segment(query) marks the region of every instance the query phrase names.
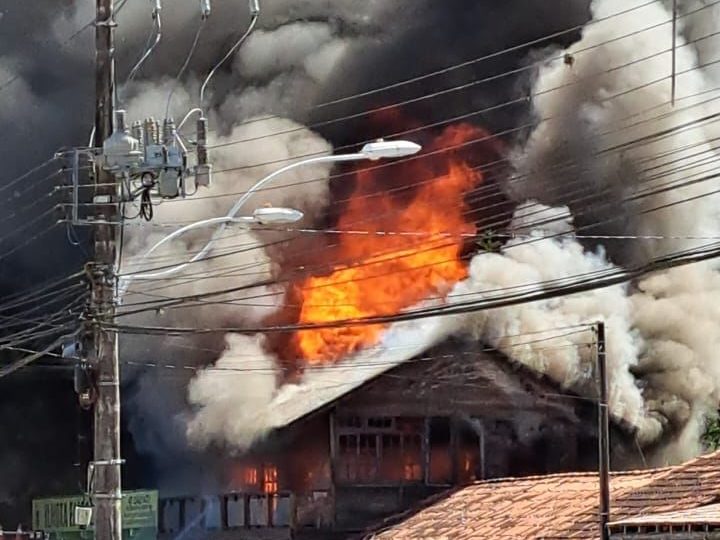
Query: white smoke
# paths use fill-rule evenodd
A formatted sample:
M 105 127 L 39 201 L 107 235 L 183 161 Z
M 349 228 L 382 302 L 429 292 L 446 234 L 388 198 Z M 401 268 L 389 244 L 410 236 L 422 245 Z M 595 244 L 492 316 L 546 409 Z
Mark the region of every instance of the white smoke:
M 205 446 L 216 440 L 226 440 L 232 448 L 244 449 L 267 431 L 268 427 L 272 425 L 270 404 L 276 392 L 279 375 L 276 361 L 265 352 L 263 335 L 247 336 L 228 334 L 226 351 L 213 366 L 203 371 L 190 384 L 188 394 L 189 402 L 198 409 L 196 414 L 189 420 L 187 430 L 189 439 L 196 445 Z
M 655 438 L 661 429 L 646 417 L 642 395 L 629 371 L 637 362 L 639 350 L 631 326 L 631 304 L 624 287 L 619 285 L 560 298 L 479 312 L 464 317 L 463 323 L 474 339 L 490 345 L 539 372 L 546 374 L 567 388 L 588 387 L 595 371 L 595 352 L 592 332 L 579 326 L 599 321 L 605 322 L 609 338 L 607 343 L 608 365 L 611 381 L 610 404 L 614 414 L 635 426 L 639 426 L 644 437 Z M 508 242 L 501 253 L 485 253 L 475 256 L 471 262 L 469 278 L 456 286 L 449 298 L 462 301 L 500 294 L 508 288 L 534 286 L 533 290 L 541 290 L 540 283 L 586 275 L 589 280 L 593 275 L 613 268 L 601 252 L 588 253 L 572 235 L 549 240 L 547 230 L 535 230 L 528 236 Z
M 714 32 L 718 11 L 707 8 L 680 20 L 683 32 L 678 38 L 676 107 L 671 107 L 670 71 L 671 13 L 659 2 L 604 21 L 606 16 L 644 4 L 638 1 L 598 0 L 592 3 L 595 22 L 584 29 L 583 38 L 567 51 L 573 61 L 554 60 L 540 69 L 534 88 L 534 110 L 541 122 L 517 155 L 518 178 L 511 188 L 518 200 L 533 194 L 550 203 L 568 204 L 575 213 L 593 212 L 593 219 L 615 217 L 625 198 L 668 186 L 696 182 L 646 197 L 627 208 L 622 228 L 613 232 L 633 236 L 663 236 L 663 240 L 625 239 L 631 245 L 614 253 L 631 252 L 635 262 L 704 245 L 719 235 L 717 180 L 711 177 L 717 159 L 715 137 L 717 123 L 693 122 L 719 110 L 716 66 L 697 67 L 717 60 L 716 36 L 692 43 Z M 534 331 L 599 319 L 606 320 L 611 381 L 611 411 L 639 427 L 641 442 L 654 442 L 668 429 L 677 436 L 658 453 L 660 460 L 674 461 L 697 454 L 705 416 L 715 412 L 720 398 L 720 375 L 713 356 L 720 333 L 718 275 L 710 263 L 654 274 L 631 288 L 615 287 L 553 301 L 482 313 L 474 317 L 473 329 L 477 336 L 491 341 L 508 330 Z M 581 273 L 609 265 L 600 254 L 586 253 L 576 240 L 565 239 L 507 246 L 502 255 L 480 255 L 472 262 L 470 281 L 460 287 L 488 288 Z M 496 340 L 508 355 L 545 372 L 569 387 L 588 378 L 582 371 L 588 362 L 580 348 L 562 353 L 546 350 L 544 341 L 513 351 L 511 342 Z M 607 196 L 590 204 L 571 199 L 578 187 Z M 703 8 L 704 2 L 680 2 L 683 15 Z M 561 165 L 567 157 L 577 165 L 569 172 L 562 172 Z
M 195 413 L 188 425 L 188 435 L 193 445 L 203 448 L 213 442 L 222 441 L 235 450 L 245 450 L 272 429 L 283 427 L 360 386 L 365 382 L 421 353 L 450 335 L 451 326 L 443 318 L 429 318 L 424 320 L 395 323 L 386 331 L 380 343 L 330 365 L 309 367 L 297 383 L 282 384 L 277 359 L 265 351 L 263 335 L 247 336 L 228 335 L 228 349 L 212 367 L 200 373 L 190 384 L 189 401 L 195 408 Z
M 367 33 L 375 32 L 375 13 L 382 10 L 372 1 L 359 8 L 349 2 L 329 6 L 319 0 L 264 6 L 259 28 L 225 67 L 218 72 L 209 89 L 210 155 L 214 168 L 213 185 L 186 199 L 169 200 L 155 207 L 154 221 L 145 225 L 134 220 L 126 230 L 122 272 L 150 272 L 184 262 L 198 252 L 210 238 L 213 229 L 196 230 L 162 247 L 145 260 L 142 254 L 179 225 L 226 214 L 235 201 L 261 178 L 300 157 L 333 152 L 330 144 L 317 134 L 282 115 L 286 113 L 302 118 L 326 79 L 342 59 L 348 47 L 359 44 Z M 194 408 L 194 416 L 180 415 L 187 423 L 178 434 L 179 422 L 167 422 L 168 403 L 177 403 L 173 397 L 187 393 L 189 371 L 179 372 L 179 378 L 171 380 L 157 377 L 152 370 L 139 376 L 133 404 L 146 415 L 155 412 L 159 418 L 133 422 L 137 444 L 159 454 L 166 454 L 181 439 L 201 447 L 213 440 L 226 440 L 231 447 L 242 447 L 270 425 L 269 417 L 249 414 L 268 401 L 276 389 L 276 364 L 263 351 L 263 337 L 248 338 L 230 334 L 225 339 L 225 350 L 210 368 L 190 383 L 186 402 Z M 248 24 L 245 16 L 228 3 L 217 3 L 186 75 L 177 82 L 174 75 L 187 52 L 192 32 L 174 33 L 169 28 L 197 29 L 197 6 L 189 2 L 161 12 L 166 30 L 161 45 L 142 70 L 140 79 L 121 91 L 130 120 L 163 116 L 171 87 L 175 89 L 169 112 L 178 122 L 198 101 L 199 83 L 218 57 L 218 49 L 228 47 L 236 31 Z M 282 255 L 288 233 L 244 230 L 232 225 L 216 243 L 208 259 L 199 261 L 171 279 L 131 280 L 123 304 L 199 295 L 256 284 L 277 276 L 273 256 Z M 211 327 L 261 323 L 285 300 L 282 287 L 254 287 L 190 303 L 188 307 L 135 316 L 134 323 L 161 325 L 167 324 Z M 239 213 L 246 216 L 261 205 L 288 206 L 305 212 L 305 225 L 324 211 L 328 201 L 328 164 L 315 164 L 293 169 L 248 200 Z M 158 356 L 172 359 L 172 364 L 191 368 L 206 360 L 216 344 L 211 340 L 180 340 L 170 337 L 152 342 L 140 338 L 124 339 L 125 352 L 139 363 L 152 363 Z M 125 43 L 143 43 L 150 24 L 146 7 L 130 1 L 121 16 L 123 24 L 119 39 Z M 171 432 L 162 436 L 151 432 L 161 426 Z M 355 31 L 346 36 L 341 29 L 351 24 Z M 214 21 L 238 20 L 234 27 Z M 77 13 L 75 25 L 89 13 Z

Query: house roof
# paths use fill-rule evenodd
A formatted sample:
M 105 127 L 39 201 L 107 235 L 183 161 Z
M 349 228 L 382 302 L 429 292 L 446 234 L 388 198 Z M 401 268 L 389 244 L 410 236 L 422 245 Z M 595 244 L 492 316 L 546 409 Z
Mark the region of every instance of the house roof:
M 427 348 L 448 338 L 450 333 L 437 317 L 393 324 L 386 330 L 381 343 L 376 346 L 360 351 L 352 357 L 323 368 L 315 368 L 306 372 L 301 384 L 287 385 L 276 396 L 269 405 L 267 414 L 271 421 L 271 428 L 281 428 L 294 423 L 330 405 L 370 381 L 424 352 Z M 418 335 L 423 336 L 423 340 L 418 340 Z
M 598 479 L 596 473 L 575 473 L 479 482 L 437 498 L 422 509 L 397 517 L 382 529 L 364 536 L 378 540 L 412 540 L 416 539 L 459 540 L 482 538 L 555 540 L 577 538 L 598 538 Z M 716 504 L 720 499 L 720 452 L 716 452 L 678 466 L 611 474 L 611 520 L 621 521 L 634 519 L 651 514 L 687 511 Z
M 281 429 L 306 419 L 333 406 L 340 400 L 346 398 L 359 388 L 401 369 L 422 354 L 433 360 L 438 360 L 438 350 L 448 352 L 446 345 L 450 336 L 446 327 L 435 318 L 411 321 L 393 324 L 386 332 L 382 344 L 359 352 L 353 357 L 324 368 L 316 368 L 306 373 L 304 382 L 285 386 L 270 403 L 266 412 L 271 429 Z M 575 395 L 572 391 L 565 389 L 557 382 L 525 365 L 496 352 L 492 355 L 495 361 L 503 364 L 506 381 L 510 377 L 530 381 L 549 390 L 554 389 L 559 394 Z M 488 355 L 478 350 L 479 344 L 464 342 L 465 351 L 476 355 L 473 361 L 466 356 L 459 359 L 464 363 L 487 361 Z M 632 436 L 638 428 L 611 412 L 611 420 L 624 432 Z M 461 353 L 462 344 L 454 343 L 451 350 Z M 428 349 L 428 345 L 440 343 L 437 347 Z M 418 334 L 425 337 L 421 343 L 417 338 Z

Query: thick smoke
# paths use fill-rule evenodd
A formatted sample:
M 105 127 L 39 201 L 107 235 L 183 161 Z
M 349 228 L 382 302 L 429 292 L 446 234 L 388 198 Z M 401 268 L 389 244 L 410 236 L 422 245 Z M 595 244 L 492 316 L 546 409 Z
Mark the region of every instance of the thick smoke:
M 716 21 L 717 10 L 699 2 L 680 2 L 682 34 L 678 37 L 676 106 L 672 108 L 669 72 L 672 37 L 671 14 L 660 2 L 636 10 L 627 16 L 605 19 L 613 13 L 639 6 L 641 2 L 599 0 L 593 3 L 594 22 L 586 27 L 581 40 L 565 51 L 571 56 L 552 60 L 540 69 L 533 87 L 533 108 L 540 123 L 527 142 L 517 150 L 517 178 L 510 180 L 510 190 L 519 201 L 532 196 L 547 204 L 569 206 L 580 236 L 617 234 L 640 237 L 620 240 L 598 239 L 585 244 L 603 244 L 615 264 L 635 263 L 708 244 L 719 235 L 717 184 L 713 174 L 716 157 L 715 124 L 701 119 L 718 111 L 716 79 L 717 43 L 710 20 Z M 676 460 L 696 454 L 706 415 L 714 413 L 718 403 L 720 383 L 712 352 L 720 332 L 717 315 L 717 273 L 710 263 L 655 274 L 626 289 L 616 287 L 587 295 L 577 295 L 552 303 L 479 315 L 475 329 L 485 338 L 493 336 L 493 317 L 517 329 L 539 329 L 526 321 L 538 310 L 545 312 L 541 326 L 604 319 L 608 324 L 608 351 L 611 364 L 613 412 L 639 425 L 641 440 L 652 441 L 663 435 L 667 444 L 659 459 Z M 530 262 L 529 271 L 539 277 L 545 268 L 552 268 L 550 274 L 581 273 L 597 264 L 597 255 L 582 252 L 577 241 L 542 241 L 534 245 L 506 246 L 500 268 L 535 251 L 545 255 Z M 587 363 L 576 357 L 549 362 L 547 371 L 561 381 L 576 383 L 577 370 Z M 482 277 L 488 270 L 481 254 L 472 263 L 471 282 L 482 288 Z M 547 360 L 540 344 L 533 353 L 512 355 L 532 366 Z M 598 299 L 589 314 L 587 296 Z
M 523 49 L 437 77 L 347 103 L 313 109 L 315 104 L 416 76 L 586 22 L 588 2 L 571 0 L 415 2 L 305 0 L 292 2 L 266 2 L 258 30 L 214 80 L 208 99 L 214 144 L 254 138 L 280 131 L 293 132 L 212 150 L 216 173 L 214 186 L 185 201 L 169 201 L 157 207 L 155 224 L 186 222 L 223 214 L 245 188 L 290 158 L 381 135 L 361 118 L 307 129 L 307 125 L 492 76 L 546 57 L 530 82 L 521 76 L 507 77 L 402 108 L 405 116 L 426 124 L 487 107 L 494 110 L 468 119 L 495 133 L 533 121 L 535 128 L 509 141 L 514 172 L 505 189 L 518 205 L 537 200 L 544 207 L 521 206 L 515 214 L 514 231 L 519 235 L 498 254 L 480 254 L 471 262 L 470 275 L 453 293 L 483 295 L 486 290 L 629 265 L 710 242 L 718 233 L 716 196 L 681 202 L 717 190 L 712 174 L 718 130 L 714 122 L 690 123 L 716 111 L 720 80 L 717 28 L 720 8 L 700 0 L 680 0 L 676 107 L 670 107 L 670 0 L 662 0 L 621 17 L 603 18 L 640 5 L 640 0 L 597 0 L 591 4 L 594 21 L 579 32 L 562 36 L 553 48 L 541 52 Z M 284 419 L 277 411 L 301 399 L 311 403 L 320 388 L 369 376 L 392 363 L 399 363 L 452 333 L 472 336 L 580 391 L 591 386 L 590 332 L 549 339 L 553 328 L 603 320 L 607 323 L 613 413 L 638 427 L 642 443 L 660 444 L 659 459 L 676 460 L 695 453 L 703 418 L 717 406 L 719 377 L 711 359 L 720 326 L 717 309 L 718 276 L 710 264 L 659 273 L 636 283 L 532 305 L 390 328 L 381 345 L 358 355 L 385 359 L 366 371 L 353 367 L 351 358 L 334 370 L 310 370 L 303 380 L 277 388 L 278 362 L 266 351 L 266 337 L 229 335 L 224 338 L 123 338 L 123 358 L 139 366 L 125 366 L 127 409 L 136 446 L 175 474 L 177 462 L 196 465 L 202 457 L 187 449 L 219 442 L 238 450 Z M 2 10 L 0 73 L 0 122 L 11 127 L 0 136 L 0 157 L 7 178 L 22 173 L 63 145 L 86 145 L 92 122 L 92 29 L 68 39 L 94 16 L 92 2 L 36 2 Z M 124 304 L 240 286 L 276 277 L 290 241 L 286 233 L 264 231 L 251 233 L 230 228 L 213 253 L 220 256 L 196 265 L 176 281 L 134 282 Z M 163 115 L 169 90 L 200 22 L 197 2 L 165 2 L 163 41 L 134 84 L 121 88 L 120 100 L 132 119 Z M 284 301 L 282 288 L 256 288 L 243 295 L 213 298 L 217 302 L 136 317 L 131 322 L 213 327 L 262 321 Z M 214 2 L 214 12 L 170 106 L 177 120 L 197 101 L 199 81 L 248 23 L 244 2 Z M 301 168 L 249 202 L 247 212 L 266 203 L 299 207 L 307 213 L 306 224 L 321 222 L 337 188 L 327 183 L 328 167 Z M 123 272 L 139 271 L 188 258 L 206 242 L 211 231 L 196 231 L 139 265 L 138 257 L 170 229 L 133 222 L 126 229 Z M 2 268 L 3 287 L 10 289 L 58 271 L 54 259 L 75 270 L 83 256 L 79 250 L 67 251 L 62 229 L 39 249 L 26 249 Z M 148 3 L 129 1 L 118 18 L 119 81 L 124 80 L 151 30 Z M 46 192 L 48 184 L 1 202 L 9 210 Z M 511 107 L 497 107 L 527 87 L 532 97 Z M 599 235 L 664 236 L 660 239 L 606 239 Z M 259 416 L 238 410 L 267 406 L 279 406 Z M 687 186 L 648 196 L 649 191 L 682 182 Z M 156 363 L 192 368 L 174 370 L 141 366 Z M 688 126 L 654 138 L 648 136 L 683 125 Z M 564 234 L 556 239 L 537 239 L 548 232 Z M 539 337 L 511 338 L 505 336 L 530 332 Z M 265 242 L 277 243 L 268 250 L 253 249 Z M 247 122 L 273 113 L 277 118 Z
M 518 237 L 506 243 L 500 253 L 480 253 L 470 264 L 470 276 L 450 294 L 464 300 L 506 287 L 528 286 L 579 275 L 593 275 L 707 243 L 706 238 L 718 234 L 715 197 L 703 196 L 713 190 L 714 181 L 704 179 L 713 169 L 712 123 L 696 121 L 714 110 L 712 38 L 702 4 L 683 2 L 677 53 L 677 90 L 675 107 L 670 106 L 670 46 L 673 37 L 669 11 L 660 1 L 619 16 L 613 15 L 642 4 L 601 0 L 592 3 L 593 21 L 584 29 L 582 38 L 567 49 L 547 50 L 548 61 L 538 69 L 531 86 L 532 114 L 538 126 L 512 152 L 515 174 L 507 181 L 507 191 L 519 204 L 539 200 L 544 206 L 521 204 L 510 228 Z M 603 320 L 607 326 L 612 413 L 637 428 L 640 445 L 659 447 L 658 460 L 676 460 L 695 454 L 704 418 L 718 404 L 718 377 L 711 365 L 712 336 L 717 334 L 711 294 L 717 277 L 708 264 L 658 274 L 637 283 L 578 294 L 570 297 L 426 323 L 434 342 L 456 332 L 491 345 L 569 388 L 593 394 L 593 333 L 577 329 L 557 338 L 558 330 Z M 199 375 L 190 385 L 189 400 L 196 410 L 188 425 L 190 441 L 203 447 L 218 440 L 243 449 L 268 430 L 281 424 L 281 410 L 293 399 L 303 401 L 329 384 L 317 370 L 310 370 L 298 384 L 278 388 L 278 362 L 268 353 L 262 337 L 228 336 L 225 351 L 213 368 Z M 289 97 L 311 98 L 354 44 L 339 38 L 325 23 L 293 23 L 257 34 L 235 61 L 234 68 L 259 82 L 231 95 L 217 107 L 226 123 L 271 109 L 290 110 Z M 399 324 L 384 339 L 385 355 L 398 363 L 420 352 L 397 346 L 417 329 Z M 336 379 L 346 380 L 355 357 L 336 367 Z M 277 42 L 292 43 L 293 54 L 274 52 Z M 322 203 L 311 209 L 294 200 L 312 215 L 321 216 Z M 598 237 L 618 234 L 638 237 L 621 240 Z M 209 215 L 217 215 L 221 207 L 208 208 Z M 270 255 L 266 275 L 273 275 Z M 255 320 L 250 310 L 242 318 Z M 670 191 L 662 188 L 686 183 Z M 218 313 L 221 320 L 234 315 Z
M 556 234 L 559 227 L 540 227 L 533 224 L 553 221 L 553 213 L 533 206 L 518 209 L 512 231 L 526 234 L 506 244 L 500 254 L 482 253 L 472 260 L 469 278 L 454 290 L 465 301 L 470 294 L 580 275 L 592 275 L 625 264 L 634 264 L 706 244 L 719 233 L 715 180 L 711 176 L 715 154 L 713 125 L 700 119 L 716 110 L 712 48 L 706 44 L 715 40 L 706 20 L 715 13 L 696 2 L 682 3 L 681 34 L 678 38 L 676 106 L 670 104 L 670 77 L 672 30 L 670 13 L 661 2 L 639 8 L 641 4 L 606 0 L 593 3 L 593 22 L 585 28 L 582 39 L 566 50 L 549 50 L 550 61 L 539 69 L 532 87 L 533 110 L 538 126 L 514 152 L 517 175 L 508 181 L 508 191 L 519 202 L 537 199 L 546 204 L 566 207 L 555 210 L 577 230 L 556 239 L 541 239 L 550 232 Z M 662 272 L 635 283 L 524 306 L 495 310 L 440 323 L 448 332 L 466 332 L 569 387 L 591 392 L 593 372 L 592 333 L 579 331 L 557 339 L 557 329 L 603 320 L 607 325 L 612 413 L 638 428 L 639 443 L 658 447 L 657 460 L 677 460 L 696 454 L 705 417 L 717 408 L 720 379 L 711 357 L 718 330 L 715 290 L 718 277 L 710 264 Z M 619 234 L 636 238 L 606 239 L 596 237 Z M 613 14 L 633 8 L 638 8 L 619 18 Z
M 323 138 L 283 115 L 301 118 L 348 47 L 374 35 L 377 6 L 367 2 L 360 11 L 339 3 L 330 10 L 321 2 L 305 2 L 288 9 L 270 9 L 263 14 L 262 28 L 253 34 L 229 66 L 230 70 L 218 74 L 211 100 L 210 120 L 215 129 L 210 141 L 215 176 L 213 186 L 186 200 L 166 202 L 156 208 L 155 223 L 186 223 L 225 214 L 239 197 L 259 179 L 291 162 L 295 156 L 329 154 L 333 148 Z M 184 376 L 169 379 L 150 369 L 136 368 L 132 372 L 131 426 L 138 447 L 158 457 L 161 468 L 169 455 L 192 461 L 184 449 L 189 446 L 206 446 L 210 441 L 225 440 L 231 449 L 240 447 L 268 429 L 269 421 L 258 410 L 274 396 L 279 366 L 264 352 L 264 338 L 228 335 L 222 344 L 215 340 L 141 339 L 125 339 L 123 352 L 141 364 L 172 357 L 172 364 L 187 367 L 214 365 L 191 382 L 187 369 Z M 197 263 L 175 280 L 131 281 L 124 303 L 147 300 L 147 295 L 189 296 L 261 282 L 276 277 L 289 234 L 267 231 L 249 232 L 232 225 L 215 245 L 210 259 Z M 283 287 L 252 287 L 245 295 L 238 293 L 211 297 L 211 303 L 137 317 L 135 322 L 215 326 L 261 324 L 285 298 Z M 304 211 L 306 225 L 322 214 L 328 202 L 328 165 L 318 164 L 292 170 L 273 183 L 272 189 L 256 193 L 239 212 L 246 216 L 261 205 L 288 206 Z M 170 231 L 150 225 L 127 228 L 124 264 L 125 271 L 149 270 L 188 259 L 205 245 L 213 230 L 195 231 L 155 252 L 152 257 L 144 261 L 141 255 Z M 129 116 L 137 119 L 163 112 L 173 76 L 137 81 L 126 91 Z M 204 66 L 191 72 L 176 89 L 170 112 L 179 118 L 196 103 L 200 80 L 209 67 Z M 184 395 L 197 414 L 186 411 Z M 262 118 L 273 112 L 278 117 Z M 293 243 L 295 251 L 303 244 Z

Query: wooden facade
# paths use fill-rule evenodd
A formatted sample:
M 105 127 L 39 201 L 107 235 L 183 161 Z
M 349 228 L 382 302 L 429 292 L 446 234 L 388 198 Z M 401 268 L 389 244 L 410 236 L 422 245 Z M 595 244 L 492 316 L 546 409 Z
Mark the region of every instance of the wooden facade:
M 562 393 L 557 386 L 523 368 L 511 365 L 506 359 L 483 352 L 420 359 L 398 366 L 339 399 L 316 410 L 267 439 L 243 457 L 234 461 L 227 476 L 228 492 L 217 498 L 216 528 L 283 528 L 293 534 L 361 530 L 385 517 L 406 510 L 432 494 L 481 479 L 582 470 L 594 467 L 597 451 L 595 410 L 592 403 Z M 228 520 L 229 512 L 237 517 Z

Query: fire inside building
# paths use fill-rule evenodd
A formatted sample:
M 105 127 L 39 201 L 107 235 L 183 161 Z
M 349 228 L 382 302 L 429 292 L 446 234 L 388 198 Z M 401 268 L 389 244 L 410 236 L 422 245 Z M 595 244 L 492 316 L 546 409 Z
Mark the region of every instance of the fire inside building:
M 593 401 L 570 395 L 545 377 L 498 354 L 456 341 L 436 348 L 431 355 L 416 358 L 387 371 L 322 406 L 301 413 L 229 465 L 228 491 L 209 497 L 181 497 L 161 500 L 159 512 L 160 538 L 173 538 L 180 532 L 193 530 L 192 537 L 215 539 L 243 529 L 242 538 L 344 538 L 398 512 L 411 508 L 430 496 L 481 479 L 594 469 L 597 455 L 596 409 Z M 633 428 L 616 420 L 611 428 L 615 463 L 630 458 L 622 448 L 632 448 Z

